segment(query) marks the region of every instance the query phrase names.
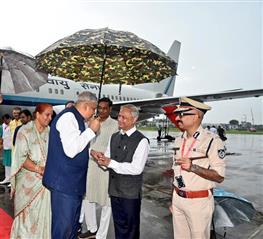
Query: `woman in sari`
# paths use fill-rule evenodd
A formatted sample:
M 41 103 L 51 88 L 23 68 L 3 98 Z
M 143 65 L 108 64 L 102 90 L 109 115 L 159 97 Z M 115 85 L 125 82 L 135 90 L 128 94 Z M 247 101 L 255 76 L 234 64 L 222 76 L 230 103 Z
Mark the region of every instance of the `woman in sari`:
M 11 194 L 14 198 L 14 218 L 10 238 L 13 239 L 19 238 L 20 239 L 38 239 L 42 238 L 49 239 L 51 238 L 51 215 L 50 192 L 42 184 L 42 177 L 44 172 L 47 154 L 47 150 L 49 133 L 49 123 L 53 113 L 53 109 L 51 105 L 43 103 L 36 105 L 35 114 L 35 120 L 21 127 L 17 135 L 12 164 L 11 173 Z

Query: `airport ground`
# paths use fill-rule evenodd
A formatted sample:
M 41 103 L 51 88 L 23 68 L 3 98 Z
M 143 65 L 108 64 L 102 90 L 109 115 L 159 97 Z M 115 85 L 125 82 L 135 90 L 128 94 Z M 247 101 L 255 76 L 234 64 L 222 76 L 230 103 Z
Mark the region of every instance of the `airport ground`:
M 263 154 L 263 137 L 260 135 L 229 135 L 226 144 L 229 154 L 227 157 L 227 172 L 225 180 L 219 187 L 243 197 L 252 202 L 254 206 L 258 211 L 254 218 L 249 222 L 244 223 L 232 228 L 216 228 L 217 235 L 216 239 L 221 239 L 226 231 L 226 238 L 231 239 L 258 239 L 263 238 L 263 174 L 262 176 L 263 168 L 262 156 Z M 155 131 L 145 131 L 145 135 L 150 139 L 151 147 L 150 155 L 145 168 L 144 178 L 143 195 L 141 218 L 141 239 L 146 239 L 150 238 L 157 239 L 173 239 L 172 220 L 168 207 L 171 201 L 171 178 L 165 175 L 166 170 L 170 169 L 172 160 L 171 156 L 172 154 L 173 143 L 165 141 L 157 142 L 156 138 L 157 134 Z M 13 215 L 13 204 L 9 197 L 9 189 L 5 186 L 0 186 L 0 207 L 7 211 L 11 215 Z M 111 222 L 109 232 L 108 239 L 114 239 L 114 231 L 112 221 Z M 1 166 L 0 171 L 0 181 L 3 177 L 3 169 Z M 178 132 L 170 132 L 174 136 L 178 135 Z

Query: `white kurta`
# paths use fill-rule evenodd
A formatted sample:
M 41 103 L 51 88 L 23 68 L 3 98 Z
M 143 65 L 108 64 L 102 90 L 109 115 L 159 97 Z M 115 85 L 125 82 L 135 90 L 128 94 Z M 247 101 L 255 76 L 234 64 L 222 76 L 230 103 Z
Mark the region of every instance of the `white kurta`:
M 92 157 L 90 157 L 88 170 L 87 177 L 87 193 L 86 198 L 90 202 L 95 202 L 102 206 L 110 205 L 109 195 L 108 194 L 109 174 L 108 170 L 103 169 L 96 163 Z M 105 152 L 110 138 L 112 134 L 118 131 L 118 125 L 117 121 L 109 117 L 109 118 L 101 123 L 101 127 L 99 132 L 97 133 L 97 137 L 91 142 L 90 149 L 97 150 L 95 151 Z

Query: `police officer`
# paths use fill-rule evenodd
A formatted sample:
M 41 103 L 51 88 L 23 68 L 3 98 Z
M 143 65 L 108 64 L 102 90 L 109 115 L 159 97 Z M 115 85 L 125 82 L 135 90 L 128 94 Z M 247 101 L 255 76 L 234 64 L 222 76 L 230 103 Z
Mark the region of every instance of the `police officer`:
M 201 124 L 204 114 L 212 107 L 192 99 L 186 97 L 182 97 L 178 107 L 174 112 L 176 115 L 176 122 L 181 130 L 185 132 L 175 140 L 175 151 L 173 164 L 174 176 L 173 186 L 174 186 L 171 210 L 173 215 L 174 238 L 187 239 L 199 238 L 206 239 L 210 239 L 210 228 L 212 216 L 214 209 L 214 202 L 212 190 L 215 186 L 215 182 L 220 183 L 224 180 L 225 168 L 225 161 L 224 163 L 225 152 L 223 144 L 218 136 L 202 128 Z

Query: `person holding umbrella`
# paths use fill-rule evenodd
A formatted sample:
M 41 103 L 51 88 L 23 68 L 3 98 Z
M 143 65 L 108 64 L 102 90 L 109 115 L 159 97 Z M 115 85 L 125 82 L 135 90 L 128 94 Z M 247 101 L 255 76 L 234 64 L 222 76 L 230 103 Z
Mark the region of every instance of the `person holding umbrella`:
M 214 200 L 212 191 L 215 186 L 215 182 L 220 183 L 224 180 L 225 170 L 225 151 L 224 146 L 220 138 L 216 135 L 202 128 L 201 123 L 205 114 L 211 107 L 195 100 L 185 97 L 181 97 L 179 107 L 173 112 L 176 116 L 176 124 L 184 131 L 181 137 L 177 137 L 175 141 L 175 152 L 173 165 L 174 175 L 174 179 L 173 186 L 174 186 L 171 210 L 173 218 L 174 238 L 186 238 L 193 239 L 195 238 L 210 239 L 210 228 L 214 207 Z
M 92 118 L 97 106 L 97 99 L 95 95 L 87 91 L 85 91 L 79 94 L 75 105 L 60 112 L 53 121 L 51 125 L 47 161 L 43 179 L 43 183 L 51 192 L 52 226 L 51 225 L 52 238 L 59 239 L 71 239 L 76 238 L 79 225 L 79 221 L 82 198 L 86 190 L 86 177 L 89 159 L 88 148 L 88 144 L 95 136 L 100 127 L 99 119 Z M 89 127 L 85 128 L 85 121 L 89 121 Z

